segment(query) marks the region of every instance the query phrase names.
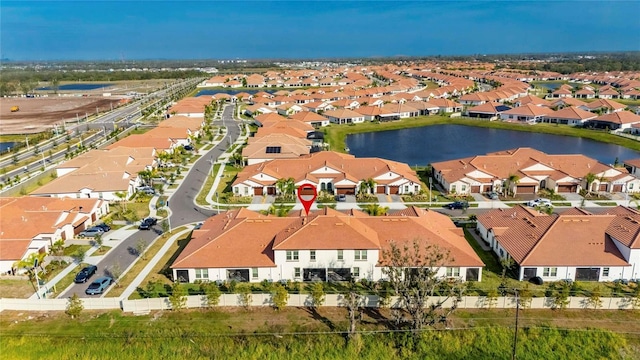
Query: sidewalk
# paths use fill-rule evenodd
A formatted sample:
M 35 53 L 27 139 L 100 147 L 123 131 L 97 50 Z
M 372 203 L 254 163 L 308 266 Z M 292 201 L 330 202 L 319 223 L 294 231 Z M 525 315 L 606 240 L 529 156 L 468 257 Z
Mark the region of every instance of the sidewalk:
M 220 204 L 213 200 L 213 198 L 219 185 L 221 177 L 223 176 L 224 170 L 224 166 L 229 160 L 232 154 L 225 151 L 220 156 L 216 161 L 216 164 L 220 164 L 218 171 L 215 175 L 214 183 L 212 185 L 205 199 L 209 203 L 212 208 L 218 205 L 222 205 L 224 206 L 227 204 Z M 240 135 L 232 145 L 242 145 L 247 139 L 250 132 L 249 125 L 245 125 L 245 135 Z M 267 205 L 266 208 L 268 208 L 270 204 L 260 204 L 263 205 Z M 225 133 L 225 137 L 221 140 L 223 140 L 223 142 L 227 135 Z
M 75 261 L 70 264 L 53 278 L 43 285 L 40 286 L 40 291 L 33 294 L 29 299 L 38 299 L 40 294 L 41 297 L 51 289 L 53 289 L 56 284 L 70 273 L 75 270 L 78 265 Z M 129 226 L 125 226 L 121 228 L 110 232 L 103 237 L 103 246 L 107 246 L 114 248 L 120 244 L 119 240 L 126 238 L 137 230 L 128 230 Z M 103 256 L 92 256 L 98 249 L 95 245 L 86 252 L 84 263 L 95 265 L 99 263 Z M 65 289 L 59 289 L 59 293 L 63 293 Z
M 144 268 L 127 287 L 119 298 L 119 300 L 125 300 L 140 286 L 142 282 L 149 274 L 152 270 L 175 242 L 178 239 L 186 233 L 192 231 L 193 227 L 189 227 L 189 228 L 173 235 L 166 242 L 162 247 L 156 254 L 147 264 Z

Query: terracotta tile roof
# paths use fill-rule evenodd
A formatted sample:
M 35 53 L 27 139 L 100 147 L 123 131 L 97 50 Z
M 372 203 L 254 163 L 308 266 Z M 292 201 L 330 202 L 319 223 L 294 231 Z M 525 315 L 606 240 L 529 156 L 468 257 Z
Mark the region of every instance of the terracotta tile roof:
M 360 118 L 363 116 L 362 115 L 352 110 L 346 109 L 338 109 L 336 110 L 330 110 L 323 113 L 324 116 L 328 117 L 332 117 L 340 119 L 351 118 Z
M 557 215 L 547 215 L 519 205 L 511 209 L 499 209 L 478 215 L 478 222 L 487 229 L 493 231 L 498 242 L 520 266 L 625 266 L 629 265 L 610 238 L 608 234 L 610 226 L 615 219 L 616 215 L 594 215 L 577 210 Z
M 586 102 L 573 98 L 564 98 L 557 100 L 552 103 L 552 106 L 558 106 L 561 104 L 565 104 L 571 106 L 582 106 L 587 104 Z
M 629 124 L 640 123 L 640 115 L 637 115 L 629 111 L 617 111 L 619 112 L 614 112 L 607 114 L 602 115 L 597 117 L 593 119 L 594 121 L 607 122 L 617 124 Z
M 532 116 L 536 117 L 537 116 L 541 116 L 549 114 L 554 111 L 544 106 L 538 106 L 532 103 L 528 103 L 519 107 L 513 108 L 509 110 L 502 112 L 502 114 L 507 115 L 515 115 Z
M 627 106 L 623 104 L 607 99 L 598 99 L 594 101 L 583 105 L 588 109 L 593 111 L 602 108 L 604 108 L 612 110 L 618 110 L 626 108 Z
M 263 267 L 275 266 L 273 255 L 273 250 L 334 249 L 369 249 L 386 251 L 391 240 L 401 243 L 418 239 L 424 244 L 432 244 L 449 251 L 454 262 L 445 265 L 482 267 L 484 265 L 449 218 L 435 212 L 418 209 L 413 209 L 413 213 L 380 217 L 372 217 L 358 211 L 346 214 L 330 209 L 311 212 L 308 218 L 300 212 L 293 212 L 286 217 L 266 216 L 244 209 L 227 212 L 208 219 L 199 230 L 195 230 L 189 243 L 171 266 L 173 268 L 218 268 Z
M 511 108 L 506 106 L 501 103 L 495 102 L 488 102 L 483 104 L 472 107 L 467 110 L 469 112 L 479 113 L 498 114 L 505 111 L 510 109 Z M 503 110 L 499 110 L 499 108 L 501 109 Z
M 595 114 L 588 111 L 583 110 L 577 107 L 571 106 L 559 110 L 547 115 L 547 118 L 567 119 L 578 120 L 586 120 L 591 119 L 596 117 Z
M 309 111 L 304 111 L 300 112 L 290 116 L 291 119 L 297 120 L 305 122 L 316 122 L 327 121 L 329 120 L 325 117 L 317 113 Z

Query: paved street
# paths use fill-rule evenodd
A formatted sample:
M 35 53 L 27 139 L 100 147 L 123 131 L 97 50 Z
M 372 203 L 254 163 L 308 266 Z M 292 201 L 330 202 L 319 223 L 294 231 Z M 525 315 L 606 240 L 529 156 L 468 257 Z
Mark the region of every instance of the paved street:
M 217 212 L 199 207 L 193 202 L 210 172 L 210 158 L 216 159 L 227 149 L 229 142 L 226 137 L 230 137 L 232 143 L 239 136 L 240 132 L 237 121 L 233 120 L 233 105 L 228 105 L 224 110 L 222 116 L 222 125 L 227 127 L 227 134 L 218 145 L 202 155 L 191 168 L 182 183 L 169 198 L 170 220 L 172 229 L 186 224 L 203 221 Z M 138 258 L 135 250 L 139 241 L 143 241 L 149 244 L 161 233 L 160 221 L 151 231 L 137 231 L 132 235 L 120 240 L 115 248 L 111 250 L 97 263 L 98 269 L 98 276 L 106 275 L 111 267 L 117 264 L 123 272 Z M 83 293 L 89 284 L 74 284 L 71 288 L 58 297 L 63 298 L 69 297 L 74 293 L 81 297 L 89 297 Z

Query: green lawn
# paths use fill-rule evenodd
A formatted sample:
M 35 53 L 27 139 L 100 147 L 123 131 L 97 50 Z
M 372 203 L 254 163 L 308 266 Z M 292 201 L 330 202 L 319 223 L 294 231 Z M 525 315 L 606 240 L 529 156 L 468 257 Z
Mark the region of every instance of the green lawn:
M 345 140 L 347 135 L 351 134 L 402 129 L 443 124 L 452 124 L 490 128 L 562 135 L 587 138 L 592 140 L 619 145 L 633 150 L 640 151 L 640 142 L 630 139 L 610 134 L 608 132 L 571 127 L 566 125 L 548 124 L 542 124 L 528 125 L 495 121 L 488 121 L 460 118 L 452 118 L 436 115 L 438 116 L 424 116 L 413 118 L 403 119 L 398 121 L 379 123 L 368 122 L 359 124 L 349 125 L 331 125 L 325 128 L 326 134 L 325 139 L 330 145 L 330 149 L 334 151 L 343 152 L 346 146 Z

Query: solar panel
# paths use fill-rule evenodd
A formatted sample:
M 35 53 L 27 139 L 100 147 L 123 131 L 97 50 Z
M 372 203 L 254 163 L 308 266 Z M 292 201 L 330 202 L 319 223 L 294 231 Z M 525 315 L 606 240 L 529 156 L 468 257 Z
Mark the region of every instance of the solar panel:
M 279 146 L 270 146 L 266 147 L 266 153 L 281 153 L 281 147 Z

